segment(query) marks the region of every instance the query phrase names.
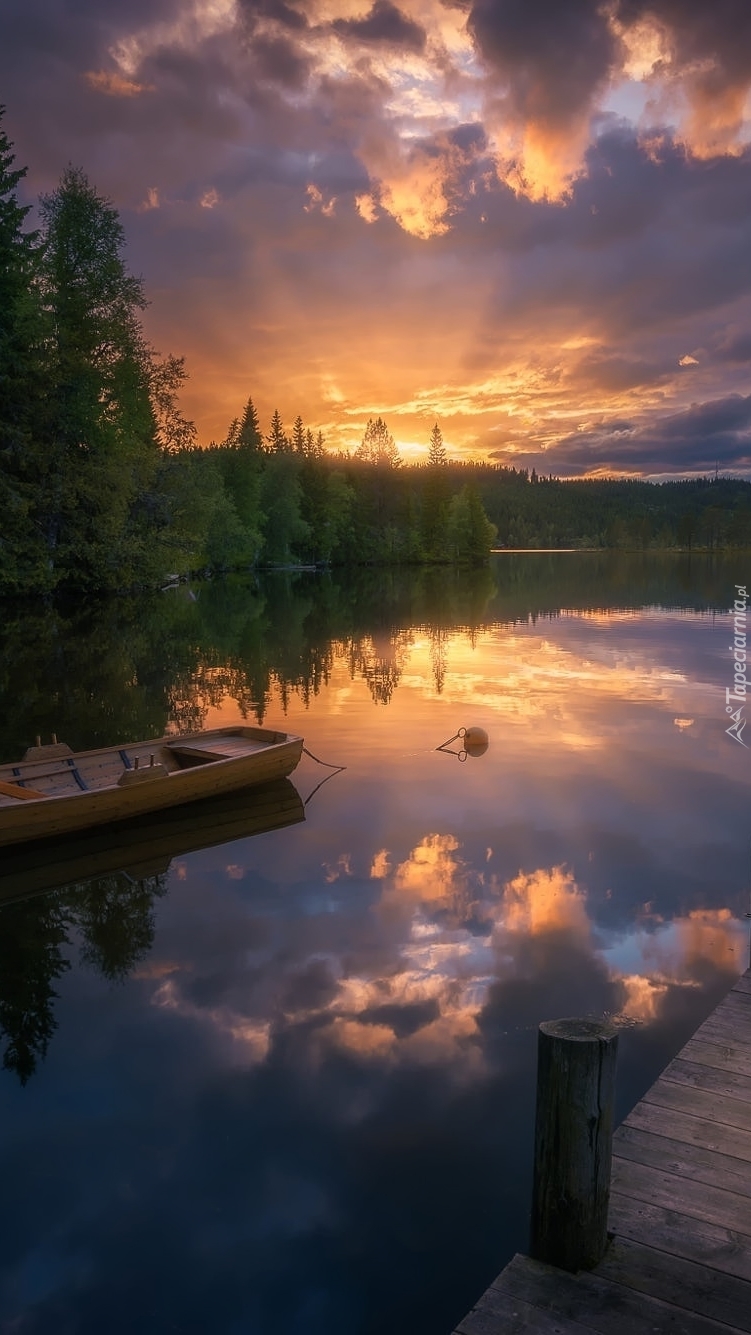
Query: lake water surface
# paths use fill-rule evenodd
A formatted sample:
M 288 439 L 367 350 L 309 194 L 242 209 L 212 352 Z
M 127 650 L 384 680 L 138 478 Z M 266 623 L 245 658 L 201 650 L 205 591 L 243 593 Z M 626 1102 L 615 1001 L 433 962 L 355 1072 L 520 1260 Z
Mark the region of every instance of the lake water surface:
M 16 759 L 37 734 L 55 732 L 76 749 L 247 719 L 301 733 L 314 756 L 347 769 L 312 792 L 329 771 L 305 755 L 291 783 L 260 807 L 251 795 L 114 849 L 99 841 L 93 876 L 84 856 L 64 872 L 41 856 L 28 872 L 4 858 L 6 903 L 0 910 L 0 1171 L 5 1205 L 0 1274 L 0 1330 L 28 1335 L 183 1335 L 446 1335 L 527 1237 L 537 1026 L 542 1019 L 583 1014 L 620 1018 L 619 1121 L 748 964 L 750 753 L 726 735 L 725 687 L 730 684 L 730 605 L 749 560 L 573 553 L 494 557 L 489 571 L 367 574 L 349 581 L 301 573 L 182 587 L 147 598 L 49 608 L 6 606 L 0 636 L 0 760 Z M 488 753 L 464 760 L 434 748 L 468 724 L 487 729 Z

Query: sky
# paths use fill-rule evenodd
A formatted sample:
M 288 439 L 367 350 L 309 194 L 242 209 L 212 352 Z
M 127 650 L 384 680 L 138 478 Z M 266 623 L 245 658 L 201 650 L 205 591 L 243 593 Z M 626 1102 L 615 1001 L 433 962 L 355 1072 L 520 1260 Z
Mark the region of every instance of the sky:
M 182 401 L 203 442 L 221 440 L 251 394 L 265 430 L 276 407 L 289 430 L 297 414 L 335 450 L 357 448 L 369 417 L 384 416 L 405 460 L 425 460 L 431 427 L 438 420 L 450 457 L 481 459 L 568 476 L 751 474 L 751 5 L 742 0 L 376 0 L 46 0 L 4 0 L 0 17 L 0 97 L 29 203 L 53 188 L 70 162 L 121 212 L 130 270 L 142 276 L 150 303 L 143 324 L 157 350 L 185 356 L 189 379 Z

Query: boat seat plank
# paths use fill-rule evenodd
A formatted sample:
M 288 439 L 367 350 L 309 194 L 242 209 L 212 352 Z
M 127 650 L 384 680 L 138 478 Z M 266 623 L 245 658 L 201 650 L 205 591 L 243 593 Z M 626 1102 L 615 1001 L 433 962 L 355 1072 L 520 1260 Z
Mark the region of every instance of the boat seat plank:
M 230 753 L 229 750 L 219 749 L 215 743 L 212 747 L 204 746 L 198 746 L 191 744 L 180 744 L 178 745 L 169 745 L 166 749 L 173 754 L 195 755 L 210 760 L 227 758 Z

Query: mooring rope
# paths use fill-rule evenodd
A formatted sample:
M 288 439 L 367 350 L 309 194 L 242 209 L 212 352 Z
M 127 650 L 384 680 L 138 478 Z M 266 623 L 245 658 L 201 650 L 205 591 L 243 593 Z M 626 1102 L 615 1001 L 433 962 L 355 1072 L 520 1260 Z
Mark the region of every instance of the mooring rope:
M 458 732 L 434 749 L 437 751 L 444 751 L 445 753 L 454 755 L 458 758 L 460 762 L 466 761 L 468 753 L 466 749 L 459 751 L 450 750 L 452 743 L 465 737 L 467 732 L 466 727 L 460 727 Z
M 323 761 L 312 753 L 308 748 L 303 745 L 302 752 L 317 763 L 331 769 L 332 773 L 321 780 L 314 788 L 302 804 L 306 806 L 317 791 L 337 773 L 344 771 L 347 767 L 343 765 L 334 765 L 329 762 Z
M 307 755 L 312 759 L 318 763 L 332 769 L 332 770 L 339 771 L 345 770 L 347 767 L 343 765 L 334 765 L 329 762 L 322 761 L 311 752 L 303 745 L 302 749 L 303 753 Z

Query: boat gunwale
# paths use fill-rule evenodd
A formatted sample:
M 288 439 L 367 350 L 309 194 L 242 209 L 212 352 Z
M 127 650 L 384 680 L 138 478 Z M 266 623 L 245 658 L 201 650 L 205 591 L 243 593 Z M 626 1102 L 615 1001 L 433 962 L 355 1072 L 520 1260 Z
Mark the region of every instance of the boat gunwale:
M 241 725 L 233 725 L 226 728 L 199 730 L 188 733 L 169 734 L 151 739 L 144 739 L 81 751 L 72 751 L 65 759 L 81 760 L 92 757 L 119 754 L 123 751 L 145 747 L 168 746 L 204 738 L 216 738 L 256 734 L 258 740 L 266 740 L 258 734 L 281 740 L 268 740 L 265 749 L 270 749 L 303 739 L 300 735 L 283 733 L 279 730 Z M 21 759 L 0 762 L 0 774 L 7 769 L 19 768 L 24 765 L 36 765 L 44 763 L 45 757 L 41 755 L 38 759 L 30 760 Z M 228 760 L 240 760 L 243 756 L 229 756 L 206 761 L 211 764 L 221 764 Z M 58 795 L 50 794 L 50 798 Z

